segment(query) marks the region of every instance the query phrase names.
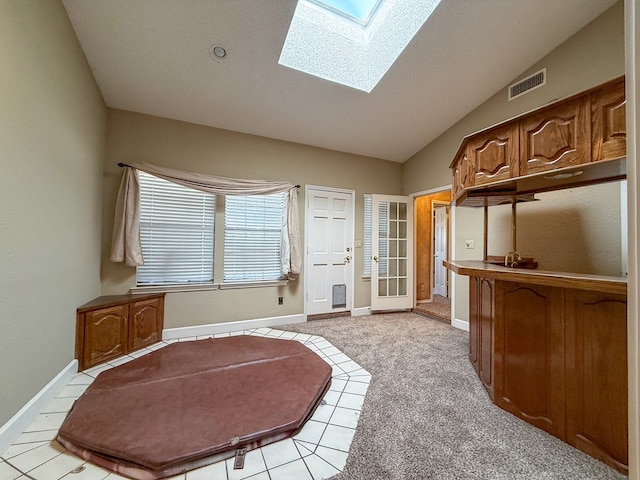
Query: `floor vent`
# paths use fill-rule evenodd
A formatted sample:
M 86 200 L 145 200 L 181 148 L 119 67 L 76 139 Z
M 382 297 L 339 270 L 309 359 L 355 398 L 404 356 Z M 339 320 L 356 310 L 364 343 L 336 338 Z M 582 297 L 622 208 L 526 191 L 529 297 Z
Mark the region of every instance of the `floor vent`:
M 508 101 L 512 100 L 530 91 L 546 84 L 546 68 L 545 68 L 510 86 L 508 90 Z

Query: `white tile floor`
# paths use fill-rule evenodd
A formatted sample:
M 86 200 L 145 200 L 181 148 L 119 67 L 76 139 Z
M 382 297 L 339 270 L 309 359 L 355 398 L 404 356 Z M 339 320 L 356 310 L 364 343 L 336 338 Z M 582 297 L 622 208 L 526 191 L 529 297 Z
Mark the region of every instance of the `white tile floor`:
M 249 452 L 242 470 L 233 470 L 233 458 L 173 477 L 172 480 L 286 480 L 318 480 L 330 477 L 340 472 L 344 467 L 371 377 L 370 374 L 322 337 L 283 331 L 269 328 L 251 330 L 166 341 L 77 374 L 61 392 L 24 431 L 0 458 L 0 480 L 32 479 L 41 480 L 112 480 L 124 478 L 87 462 L 69 453 L 54 440 L 58 430 L 73 403 L 85 390 L 100 372 L 129 361 L 174 342 L 232 335 L 253 335 L 298 340 L 325 360 L 333 368 L 332 385 L 312 417 L 296 436 Z

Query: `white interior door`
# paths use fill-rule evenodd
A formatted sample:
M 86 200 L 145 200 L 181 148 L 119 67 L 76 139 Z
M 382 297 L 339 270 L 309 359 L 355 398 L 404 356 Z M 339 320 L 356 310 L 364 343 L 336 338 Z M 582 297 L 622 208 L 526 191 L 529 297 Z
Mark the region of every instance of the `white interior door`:
M 447 258 L 447 209 L 445 205 L 439 206 L 434 206 L 434 252 L 433 293 L 442 296 L 447 296 L 447 270 L 443 263 Z
M 371 307 L 372 311 L 406 309 L 411 309 L 413 304 L 413 201 L 409 197 L 386 195 L 372 195 L 372 256 L 371 289 Z
M 306 192 L 306 284 L 306 313 L 310 315 L 351 310 L 353 293 L 353 239 L 354 235 L 353 224 L 353 192 L 324 189 L 308 186 Z

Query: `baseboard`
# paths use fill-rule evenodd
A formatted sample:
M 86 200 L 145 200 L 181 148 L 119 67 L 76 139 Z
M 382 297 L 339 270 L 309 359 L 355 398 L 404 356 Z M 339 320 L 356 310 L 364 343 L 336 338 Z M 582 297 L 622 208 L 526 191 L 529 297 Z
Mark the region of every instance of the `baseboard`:
M 41 412 L 46 405 L 58 395 L 78 371 L 78 361 L 74 359 L 13 416 L 9 421 L 0 428 L 0 454 L 4 453 L 9 447 L 13 443 Z
M 355 308 L 351 310 L 351 316 L 355 317 L 360 316 L 370 315 L 371 313 L 370 307 L 358 307 L 360 308 Z
M 290 324 L 299 323 L 304 323 L 306 320 L 306 315 L 302 314 L 284 316 L 220 323 L 176 328 L 164 329 L 162 336 L 163 340 L 168 340 L 186 337 L 202 336 L 235 331 Z
M 467 321 L 462 320 L 458 319 L 454 319 L 451 323 L 452 326 L 462 330 L 469 331 L 469 322 Z

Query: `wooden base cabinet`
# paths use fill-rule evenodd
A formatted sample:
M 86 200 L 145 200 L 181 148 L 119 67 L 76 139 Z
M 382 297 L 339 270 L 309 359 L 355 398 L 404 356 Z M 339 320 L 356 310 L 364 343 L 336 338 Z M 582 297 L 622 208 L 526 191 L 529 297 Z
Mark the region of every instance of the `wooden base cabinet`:
M 495 282 L 491 279 L 476 277 L 470 277 L 470 317 L 470 360 L 490 398 L 494 401 L 494 387 L 493 383 L 494 373 L 494 296 Z
M 566 297 L 567 348 L 566 353 L 567 375 L 567 442 L 623 472 L 628 474 L 628 441 L 627 324 L 626 320 L 627 304 L 626 296 L 574 290 L 568 290 Z
M 626 295 L 499 280 L 470 276 L 470 359 L 483 385 L 496 405 L 542 429 L 626 474 L 628 470 L 627 428 L 627 374 Z
M 151 295 L 128 295 L 99 297 L 77 309 L 76 328 L 76 357 L 79 363 L 79 370 L 83 370 L 105 362 L 160 341 L 162 336 L 164 308 L 164 294 L 155 294 Z

